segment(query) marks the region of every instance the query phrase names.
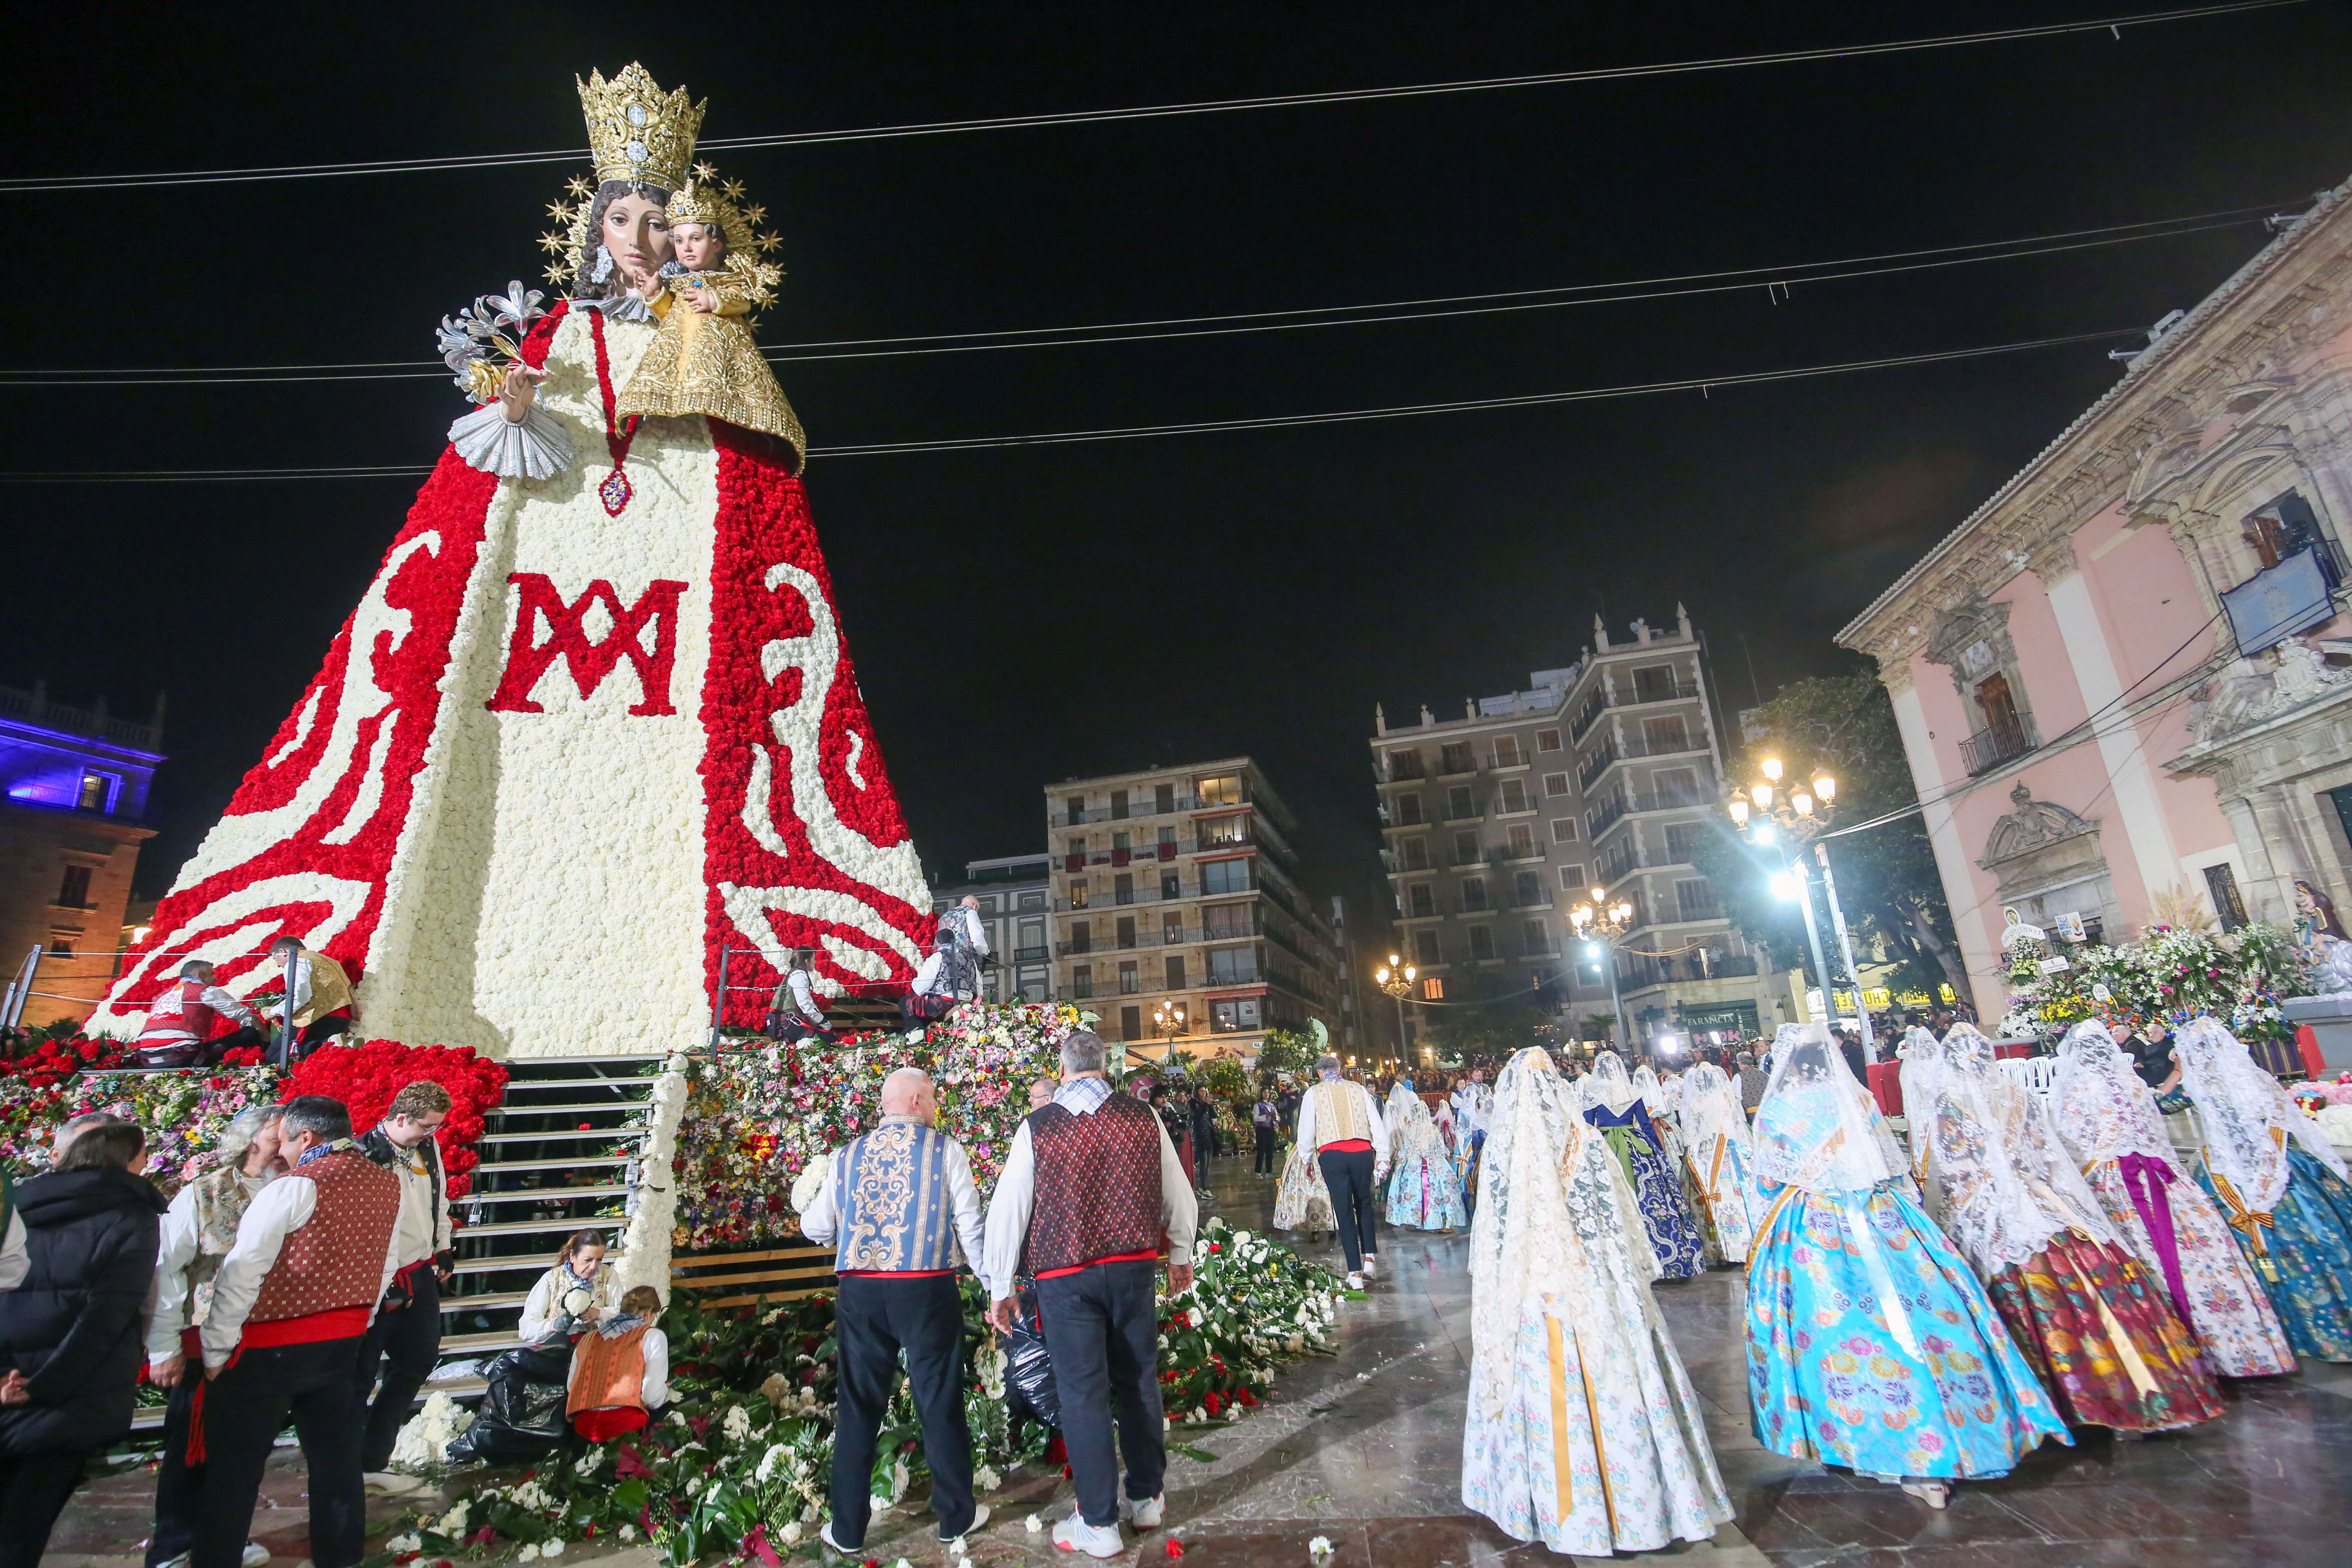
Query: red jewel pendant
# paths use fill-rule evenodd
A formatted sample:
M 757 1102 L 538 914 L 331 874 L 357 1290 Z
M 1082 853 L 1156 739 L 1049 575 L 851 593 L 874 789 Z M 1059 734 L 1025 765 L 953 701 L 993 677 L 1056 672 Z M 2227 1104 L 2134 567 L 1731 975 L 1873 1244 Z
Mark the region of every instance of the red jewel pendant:
M 600 483 L 597 493 L 608 515 L 616 518 L 623 512 L 633 495 L 633 487 L 624 470 L 616 466 Z

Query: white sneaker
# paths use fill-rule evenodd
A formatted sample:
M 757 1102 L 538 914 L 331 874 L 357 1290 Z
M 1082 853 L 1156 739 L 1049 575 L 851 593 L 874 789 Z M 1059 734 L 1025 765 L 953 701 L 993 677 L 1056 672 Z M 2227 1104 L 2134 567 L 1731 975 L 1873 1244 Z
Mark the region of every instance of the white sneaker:
M 401 1495 L 422 1489 L 426 1484 L 424 1479 L 389 1471 L 367 1472 L 362 1479 L 367 1489 L 389 1494 Z
M 260 1568 L 271 1561 L 272 1553 L 268 1549 L 257 1542 L 249 1540 L 245 1546 L 241 1560 L 241 1568 Z
M 1074 1513 L 1055 1525 L 1053 1533 L 1054 1543 L 1058 1550 L 1085 1552 L 1097 1560 L 1121 1556 L 1127 1550 L 1123 1536 L 1118 1525 L 1097 1528 L 1087 1524 L 1079 1514 Z
M 1368 1279 L 1377 1277 L 1376 1258 L 1374 1255 L 1367 1254 L 1362 1258 L 1361 1273 Z
M 991 1510 L 985 1503 L 975 1504 L 974 1517 L 961 1535 L 968 1535 L 977 1532 L 988 1523 L 991 1517 Z M 955 1541 L 960 1536 L 948 1534 L 942 1526 L 938 1538 L 942 1543 Z
M 1345 1277 L 1348 1289 L 1359 1291 L 1365 1289 L 1365 1280 L 1361 1273 L 1352 1273 Z
M 833 1535 L 831 1528 L 833 1521 L 828 1519 L 820 1528 L 820 1539 L 824 1545 L 834 1552 L 847 1557 L 856 1557 L 860 1555 L 862 1549 L 846 1548 L 839 1544 Z
M 1160 1526 L 1164 1514 L 1164 1492 L 1148 1500 L 1121 1499 L 1121 1514 L 1139 1531 L 1156 1529 Z

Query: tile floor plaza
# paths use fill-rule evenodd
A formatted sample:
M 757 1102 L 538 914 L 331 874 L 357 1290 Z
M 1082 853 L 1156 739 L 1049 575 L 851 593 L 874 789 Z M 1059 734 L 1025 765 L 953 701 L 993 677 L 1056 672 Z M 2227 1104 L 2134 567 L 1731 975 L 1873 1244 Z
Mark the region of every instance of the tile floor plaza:
M 2045 1446 L 2009 1479 L 1961 1486 L 1942 1515 L 1894 1489 L 1762 1451 L 1748 1431 L 1739 1325 L 1743 1274 L 1725 1268 L 1656 1293 L 1700 1396 L 1738 1517 L 1712 1543 L 1618 1559 L 1671 1559 L 1722 1568 L 1900 1565 L 1906 1568 L 2289 1568 L 2352 1564 L 2352 1370 L 2311 1363 L 2300 1376 L 2228 1384 L 2230 1414 L 2186 1435 L 2121 1444 L 2095 1428 L 2070 1449 Z M 1309 1359 L 1286 1373 L 1265 1409 L 1237 1426 L 1193 1439 L 1213 1464 L 1171 1456 L 1168 1513 L 1191 1568 L 1308 1568 L 1307 1542 L 1319 1533 L 1338 1548 L 1331 1568 L 1409 1568 L 1564 1561 L 1537 1546 L 1519 1546 L 1459 1505 L 1457 1489 L 1469 1348 L 1468 1237 L 1383 1231 L 1381 1275 L 1370 1300 L 1344 1310 L 1339 1357 Z M 135 1472 L 85 1489 L 60 1524 L 44 1568 L 132 1568 L 146 1530 L 152 1479 Z M 969 1543 L 979 1568 L 1073 1563 L 1022 1523 L 1033 1510 L 1056 1520 L 1073 1505 L 1067 1482 L 1018 1471 L 992 1500 L 997 1518 Z M 255 1533 L 288 1568 L 307 1554 L 300 1472 L 289 1451 L 271 1474 Z M 1274 1184 L 1234 1158 L 1214 1163 L 1211 1206 L 1240 1226 L 1261 1228 L 1270 1219 Z M 943 1563 L 927 1513 L 878 1515 L 866 1547 L 884 1563 Z M 650 1552 L 574 1551 L 565 1560 L 651 1568 Z M 1165 1532 L 1153 1532 L 1128 1558 L 1165 1561 Z M 400 1505 L 374 1503 L 387 1525 Z

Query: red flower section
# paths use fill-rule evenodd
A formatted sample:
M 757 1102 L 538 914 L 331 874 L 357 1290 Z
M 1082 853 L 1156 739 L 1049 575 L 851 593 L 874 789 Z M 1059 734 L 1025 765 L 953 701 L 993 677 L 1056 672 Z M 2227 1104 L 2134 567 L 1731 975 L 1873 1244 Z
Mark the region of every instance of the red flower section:
M 105 1071 L 126 1066 L 130 1055 L 119 1041 L 104 1038 L 95 1039 L 78 1036 L 70 1039 L 45 1041 L 26 1055 L 0 1061 L 0 1079 L 14 1078 L 35 1089 L 50 1088 L 85 1069 Z
M 274 937 L 293 934 L 338 960 L 355 981 L 364 970 L 383 906 L 385 883 L 443 707 L 440 688 L 497 479 L 473 469 L 445 447 L 360 607 L 345 621 L 320 671 L 233 797 L 226 816 L 245 817 L 310 805 L 257 853 L 170 894 L 157 909 L 148 940 L 134 948 L 100 1015 L 113 1019 L 146 1009 L 173 980 L 181 962 L 199 952 L 216 962 L 224 985 L 257 966 Z M 534 366 L 543 363 L 565 305 L 561 301 L 527 337 L 520 357 Z
M 817 719 L 818 763 L 827 803 L 841 824 L 881 850 L 905 843 L 909 831 L 885 770 L 845 638 L 839 636 L 830 581 L 803 487 L 764 439 L 715 420 L 709 429 L 719 452 L 710 652 L 700 710 L 707 743 L 701 771 L 706 794 L 707 982 L 715 980 L 721 942 L 740 952 L 746 942 L 724 910 L 719 886 L 806 889 L 845 895 L 919 948 L 927 944 L 936 922 L 900 897 L 876 887 L 824 857 L 795 809 L 790 786 L 791 754 L 771 727 L 770 715 L 817 696 L 804 689 L 810 672 L 800 660 L 786 664 L 771 679 L 761 668 L 762 650 L 772 641 L 817 637 L 817 607 L 835 624 L 834 672 Z M 830 936 L 878 959 L 889 981 L 904 984 L 913 973 L 906 955 L 855 923 L 776 910 L 765 917 L 781 946 L 815 948 L 818 971 L 845 984 L 864 988 L 873 980 L 840 965 L 820 939 Z M 764 1009 L 765 992 L 782 978 L 762 961 L 730 963 L 729 1023 L 754 1026 Z M 771 768 L 766 826 L 790 853 L 781 857 L 759 842 L 744 822 L 755 748 L 765 748 Z M 794 573 L 814 583 L 824 603 L 814 606 L 792 585 Z
M 400 1089 L 412 1082 L 428 1080 L 441 1084 L 452 1097 L 452 1110 L 437 1134 L 450 1197 L 456 1199 L 471 1190 L 470 1172 L 479 1161 L 475 1145 L 484 1131 L 484 1112 L 500 1102 L 509 1075 L 501 1064 L 478 1057 L 470 1047 L 410 1047 L 385 1040 L 349 1048 L 328 1047 L 316 1051 L 289 1076 L 280 1089 L 280 1101 L 305 1094 L 325 1095 L 341 1100 L 350 1110 L 355 1132 L 363 1131 L 381 1119 Z

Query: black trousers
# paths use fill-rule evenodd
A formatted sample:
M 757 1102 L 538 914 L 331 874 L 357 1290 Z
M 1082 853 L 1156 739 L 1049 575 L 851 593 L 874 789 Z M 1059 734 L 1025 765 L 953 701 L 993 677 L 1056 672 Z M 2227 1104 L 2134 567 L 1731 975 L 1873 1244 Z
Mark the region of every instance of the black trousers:
M 184 1363 L 183 1379 L 168 1392 L 162 1450 L 158 1455 L 154 1522 L 145 1557 L 146 1568 L 160 1568 L 161 1564 L 192 1550 L 198 1521 L 205 1468 L 190 1468 L 185 1462 L 187 1435 L 195 1386 L 202 1381 L 202 1359 L 193 1357 Z
M 1255 1156 L 1253 1173 L 1272 1173 L 1276 1170 L 1276 1156 L 1278 1142 L 1275 1129 L 1260 1128 L 1255 1131 Z
M 37 1568 L 55 1522 L 80 1480 L 89 1455 L 75 1453 L 0 1457 L 0 1568 Z
M 877 1436 L 898 1379 L 898 1352 L 906 1352 L 910 1391 L 922 1426 L 924 1451 L 932 1477 L 932 1504 L 942 1539 L 952 1539 L 968 1530 L 975 1515 L 970 1434 L 963 1402 L 963 1321 L 960 1291 L 955 1278 L 898 1279 L 849 1276 L 840 1279 L 835 1321 L 837 1405 L 831 1489 L 834 1538 L 846 1550 L 862 1545 L 869 1516 Z
M 1363 1258 L 1378 1255 L 1375 1229 L 1374 1157 L 1372 1151 L 1343 1151 L 1326 1149 L 1318 1153 L 1318 1162 L 1329 1195 L 1349 1273 L 1359 1272 Z
M 438 1355 L 442 1327 L 437 1278 L 428 1266 L 412 1276 L 415 1291 L 408 1305 L 396 1310 L 380 1310 L 360 1350 L 355 1380 L 357 1408 L 363 1424 L 361 1454 L 362 1472 L 382 1471 L 389 1462 L 401 1426 L 408 1417 L 412 1401 L 431 1373 Z M 382 1386 L 370 1405 L 370 1394 L 381 1370 Z
M 354 1388 L 361 1337 L 245 1351 L 206 1387 L 203 1415 L 205 1457 L 191 1568 L 239 1568 L 265 1468 L 278 1435 L 291 1419 L 308 1472 L 310 1541 L 315 1568 L 354 1568 L 363 1556 L 364 1500 Z
M 1062 1412 L 1061 1430 L 1082 1517 L 1089 1526 L 1117 1525 L 1120 1456 L 1126 1462 L 1125 1491 L 1129 1500 L 1146 1500 L 1161 1493 L 1166 1467 L 1162 1405 L 1157 1367 L 1156 1261 L 1143 1259 L 1098 1265 L 1038 1282 L 1038 1306 Z

